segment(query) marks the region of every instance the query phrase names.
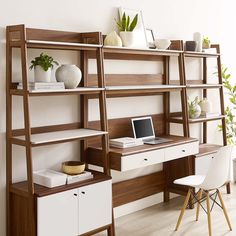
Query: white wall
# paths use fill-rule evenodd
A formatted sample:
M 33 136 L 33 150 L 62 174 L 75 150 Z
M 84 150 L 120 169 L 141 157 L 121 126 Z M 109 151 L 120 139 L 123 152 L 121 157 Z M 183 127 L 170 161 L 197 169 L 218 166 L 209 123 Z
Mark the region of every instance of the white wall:
M 94 1 L 90 0 L 84 1 L 80 0 L 62 1 L 50 1 L 42 0 L 38 4 L 28 0 L 16 1 L 11 0 L 5 1 L 1 0 L 0 14 L 1 18 L 0 25 L 0 92 L 1 96 L 0 103 L 0 150 L 1 150 L 0 161 L 0 235 L 5 236 L 5 128 L 5 25 L 25 23 L 27 27 L 43 28 L 73 31 L 101 31 L 105 34 L 114 29 L 115 24 L 113 19 L 117 16 L 117 7 L 122 6 L 137 9 L 142 9 L 146 26 L 153 29 L 157 37 L 164 38 L 191 40 L 194 32 L 199 31 L 211 38 L 213 42 L 219 42 L 222 46 L 223 57 L 226 65 L 230 67 L 233 75 L 235 75 L 236 70 L 233 65 L 234 61 L 231 55 L 235 49 L 233 47 L 235 40 L 235 32 L 232 32 L 231 26 L 235 20 L 233 9 L 233 0 L 225 1 L 221 0 L 200 0 L 196 1 L 182 0 L 177 1 L 169 0 L 162 1 L 158 0 L 131 0 L 127 1 L 123 0 L 106 0 Z M 79 115 L 76 111 L 78 100 L 76 96 L 66 97 L 34 98 L 31 103 L 32 113 L 36 118 L 32 118 L 32 124 L 37 125 L 72 122 L 77 120 Z M 161 110 L 159 100 L 152 97 L 148 98 L 114 99 L 109 101 L 108 106 L 109 117 L 119 117 L 121 113 L 123 116 L 138 115 L 154 113 Z M 58 163 L 65 159 L 70 159 L 75 158 L 78 152 L 76 142 L 70 144 L 54 145 L 44 149 L 40 148 L 34 149 L 34 164 L 36 170 L 44 167 L 59 168 Z M 15 156 L 14 161 L 15 181 L 25 179 L 24 154 L 23 148 L 17 147 L 13 149 Z M 56 59 L 62 63 L 77 63 L 77 57 L 75 53 L 67 52 L 50 52 Z M 14 127 L 22 127 L 21 106 L 21 101 L 19 99 L 14 99 Z M 143 64 L 144 71 L 139 69 L 140 65 L 136 64 L 131 67 L 137 73 L 143 73 L 150 70 L 154 72 L 158 70 L 158 66 L 151 64 Z M 145 204 L 140 202 L 133 204 L 131 208 L 127 207 L 127 212 L 156 202 L 156 200 L 151 199 L 147 199 Z M 95 119 L 97 115 L 95 111 L 96 102 L 91 100 L 91 119 Z M 140 174 L 144 174 L 144 170 L 138 170 L 133 172 L 127 173 L 127 177 L 132 177 Z M 151 172 L 162 168 L 160 164 L 146 171 Z M 28 58 L 32 58 L 41 51 L 31 51 Z M 212 137 L 219 136 L 217 131 L 213 126 L 212 133 Z M 119 67 L 116 64 L 111 67 L 113 71 L 119 71 Z M 129 67 L 123 64 L 124 69 L 120 72 L 128 71 Z M 20 78 L 19 73 L 13 73 L 16 80 Z M 124 178 L 119 173 L 115 176 L 116 179 Z M 126 104 L 126 106 L 121 106 L 120 100 Z M 194 133 L 198 134 L 198 129 L 196 126 Z M 122 209 L 118 214 L 122 214 L 126 209 Z M 179 133 L 179 127 L 173 126 Z

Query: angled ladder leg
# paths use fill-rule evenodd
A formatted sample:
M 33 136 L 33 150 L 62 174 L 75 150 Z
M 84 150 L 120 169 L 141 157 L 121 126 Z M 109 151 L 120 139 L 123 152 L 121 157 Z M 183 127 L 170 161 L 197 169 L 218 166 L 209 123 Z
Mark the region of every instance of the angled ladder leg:
M 211 214 L 210 199 L 209 192 L 207 192 L 206 200 L 207 204 L 207 210 L 208 224 L 209 236 L 212 236 L 212 232 L 211 221 Z
M 221 194 L 219 190 L 217 190 L 220 202 L 225 216 L 227 222 L 229 227 L 230 231 L 232 231 L 232 227 L 227 213 L 223 200 Z
M 182 220 L 183 215 L 184 215 L 185 210 L 189 201 L 191 193 L 191 189 L 189 189 L 186 197 L 182 208 L 179 216 L 178 221 L 176 226 L 175 231 L 177 231 Z
M 200 204 L 199 202 L 197 203 L 196 216 L 196 220 L 197 222 L 199 218 Z M 201 189 L 200 188 L 199 193 L 197 199 L 198 197 L 198 201 L 199 201 L 201 201 L 202 195 L 203 190 Z

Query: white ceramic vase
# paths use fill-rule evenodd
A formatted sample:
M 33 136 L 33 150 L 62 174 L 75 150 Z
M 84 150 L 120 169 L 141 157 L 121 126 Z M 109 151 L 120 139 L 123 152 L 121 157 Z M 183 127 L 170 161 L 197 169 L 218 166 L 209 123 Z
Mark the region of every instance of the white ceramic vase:
M 135 34 L 134 32 L 126 31 L 122 31 L 121 30 L 120 35 L 122 41 L 122 45 L 125 47 L 133 47 L 135 44 Z
M 67 89 L 72 89 L 76 88 L 79 84 L 81 80 L 82 74 L 80 69 L 75 65 L 65 64 L 66 65 L 61 65 L 56 71 L 56 80 L 59 82 L 64 82 L 66 90 Z
M 46 82 L 46 83 L 51 81 L 51 73 L 52 71 L 50 67 L 46 72 L 42 67 L 38 65 L 34 67 L 34 81 L 37 82 Z
M 193 119 L 198 118 L 201 114 L 201 107 L 199 105 L 195 105 L 192 109 L 193 110 L 189 113 L 189 117 Z
M 201 52 L 202 52 L 202 34 L 199 32 L 195 32 L 193 38 L 195 39 L 193 40 L 197 42 L 197 47 L 196 51 Z
M 201 113 L 202 115 L 206 115 L 206 114 L 211 112 L 212 110 L 212 105 L 211 100 L 210 102 L 207 98 L 203 98 L 203 100 L 201 100 L 199 104 L 201 108 Z
M 118 34 L 114 31 L 113 31 L 107 35 L 104 41 L 104 45 L 107 46 L 113 46 L 122 47 L 122 41 Z

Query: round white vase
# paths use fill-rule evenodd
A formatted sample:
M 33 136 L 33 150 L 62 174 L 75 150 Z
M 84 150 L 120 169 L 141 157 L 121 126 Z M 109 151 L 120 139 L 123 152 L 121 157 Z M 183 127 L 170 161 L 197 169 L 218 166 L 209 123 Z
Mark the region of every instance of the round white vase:
M 121 36 L 122 43 L 124 47 L 130 47 L 134 46 L 135 42 L 135 34 L 134 32 L 126 31 L 121 31 L 120 34 L 120 38 Z
M 56 80 L 59 82 L 64 82 L 66 90 L 67 89 L 72 89 L 76 88 L 79 84 L 81 80 L 82 76 L 81 70 L 75 65 L 65 64 L 66 65 L 61 65 L 56 71 L 55 77 L 56 75 Z
M 49 69 L 46 71 L 40 66 L 38 65 L 34 67 L 34 78 L 35 82 L 46 82 L 46 83 L 51 81 L 51 72 L 52 72 L 51 68 L 47 68 Z
M 201 108 L 201 113 L 202 115 L 206 115 L 206 114 L 211 112 L 212 110 L 212 105 L 211 100 L 210 102 L 207 98 L 203 98 L 203 100 L 201 100 L 199 104 Z
M 198 118 L 201 114 L 201 107 L 198 105 L 196 105 L 192 108 L 191 113 L 189 110 L 189 117 L 193 119 Z

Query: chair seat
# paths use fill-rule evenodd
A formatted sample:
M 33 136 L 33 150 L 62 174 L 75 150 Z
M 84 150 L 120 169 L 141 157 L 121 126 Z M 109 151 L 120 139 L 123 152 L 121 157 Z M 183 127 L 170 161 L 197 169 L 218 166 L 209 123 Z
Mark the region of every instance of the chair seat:
M 186 186 L 197 187 L 202 184 L 206 176 L 204 175 L 192 175 L 190 176 L 189 176 L 177 179 L 174 182 L 174 184 L 182 185 Z

